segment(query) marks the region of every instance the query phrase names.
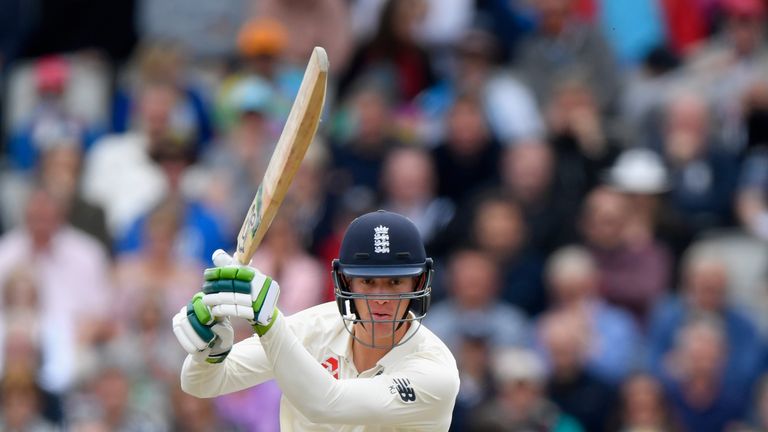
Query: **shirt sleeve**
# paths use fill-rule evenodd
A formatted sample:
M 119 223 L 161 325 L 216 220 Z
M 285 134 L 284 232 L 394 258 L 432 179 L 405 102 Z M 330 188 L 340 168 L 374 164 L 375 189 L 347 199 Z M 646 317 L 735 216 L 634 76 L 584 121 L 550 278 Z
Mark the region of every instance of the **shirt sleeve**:
M 234 345 L 230 353 L 224 361 L 218 364 L 210 364 L 191 355 L 187 356 L 182 367 L 181 376 L 181 388 L 187 393 L 200 398 L 209 398 L 242 390 L 259 384 L 273 378 L 270 364 L 259 339 L 255 335 Z
M 372 377 L 341 380 L 334 379 L 305 348 L 288 326 L 284 317 L 280 315 L 270 331 L 261 338 L 264 350 L 273 370 L 274 377 L 287 399 L 309 420 L 316 423 L 426 427 L 441 424 L 448 428 L 459 385 L 458 371 L 454 365 L 450 365 L 427 352 L 415 355 L 404 369 Z

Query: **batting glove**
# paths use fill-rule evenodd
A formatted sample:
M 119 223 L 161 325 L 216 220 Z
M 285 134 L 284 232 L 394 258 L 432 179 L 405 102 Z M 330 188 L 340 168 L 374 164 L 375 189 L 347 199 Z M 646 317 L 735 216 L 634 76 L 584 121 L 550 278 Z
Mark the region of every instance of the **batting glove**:
M 203 302 L 204 293 L 198 292 L 186 306 L 182 308 L 173 318 L 173 332 L 182 347 L 189 353 L 210 363 L 220 363 L 226 358 L 232 348 L 234 337 L 234 331 L 228 318 L 214 319 L 210 309 Z
M 272 326 L 277 316 L 277 303 L 280 292 L 279 284 L 253 267 L 239 265 L 232 257 L 222 250 L 217 250 L 213 256 L 213 262 L 217 267 L 205 270 L 205 283 L 203 287 L 203 295 L 202 301 L 208 306 L 215 317 L 238 317 L 248 319 L 258 336 L 263 336 Z

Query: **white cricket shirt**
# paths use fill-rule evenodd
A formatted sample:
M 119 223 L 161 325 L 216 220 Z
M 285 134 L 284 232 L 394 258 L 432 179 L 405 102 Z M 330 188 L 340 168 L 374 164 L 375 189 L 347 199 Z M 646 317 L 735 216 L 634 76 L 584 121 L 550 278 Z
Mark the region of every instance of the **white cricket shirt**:
M 225 361 L 219 364 L 210 364 L 187 356 L 181 374 L 181 385 L 184 391 L 198 397 L 212 397 L 241 390 L 274 378 L 282 390 L 280 419 L 282 431 L 341 431 L 345 432 L 380 431 L 447 431 L 450 425 L 452 412 L 459 387 L 459 378 L 455 359 L 443 342 L 424 326 L 414 322 L 405 337 L 416 332 L 410 340 L 387 353 L 371 370 L 357 372 L 352 360 L 351 337 L 345 329 L 335 302 L 329 302 L 303 311 L 289 317 L 280 316 L 266 335 L 260 338 L 255 335 L 236 344 Z

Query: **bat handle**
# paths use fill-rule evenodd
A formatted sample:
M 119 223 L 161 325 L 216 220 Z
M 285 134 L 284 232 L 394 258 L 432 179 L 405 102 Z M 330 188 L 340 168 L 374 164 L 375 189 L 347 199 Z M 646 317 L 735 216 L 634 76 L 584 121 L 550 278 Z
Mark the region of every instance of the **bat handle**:
M 233 264 L 238 264 L 244 266 L 246 266 L 250 264 L 251 259 L 240 255 L 240 253 L 236 252 L 235 252 L 233 256 L 234 260 Z

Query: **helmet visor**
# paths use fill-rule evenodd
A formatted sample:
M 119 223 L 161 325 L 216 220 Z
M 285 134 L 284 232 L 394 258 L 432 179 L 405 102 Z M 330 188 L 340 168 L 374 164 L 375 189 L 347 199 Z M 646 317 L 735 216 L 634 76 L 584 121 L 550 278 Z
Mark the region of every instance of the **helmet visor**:
M 348 277 L 362 277 L 366 278 L 385 277 L 415 277 L 425 272 L 425 265 L 421 264 L 416 265 L 394 266 L 362 266 L 346 265 L 341 268 L 341 273 Z

